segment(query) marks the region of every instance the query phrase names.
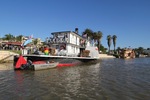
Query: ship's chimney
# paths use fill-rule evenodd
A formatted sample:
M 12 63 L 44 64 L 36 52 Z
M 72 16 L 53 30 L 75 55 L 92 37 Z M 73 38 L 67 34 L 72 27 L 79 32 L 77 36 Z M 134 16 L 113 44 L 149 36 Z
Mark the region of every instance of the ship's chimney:
M 75 28 L 75 33 L 78 34 L 78 28 Z

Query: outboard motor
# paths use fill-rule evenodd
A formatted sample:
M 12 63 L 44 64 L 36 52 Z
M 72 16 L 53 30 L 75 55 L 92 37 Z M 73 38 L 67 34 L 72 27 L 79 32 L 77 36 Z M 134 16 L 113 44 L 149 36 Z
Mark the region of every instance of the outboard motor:
M 28 60 L 26 64 L 21 65 L 20 69 L 24 70 L 25 69 L 26 70 L 33 69 L 32 66 L 33 68 L 32 63 L 32 61 L 30 60 Z

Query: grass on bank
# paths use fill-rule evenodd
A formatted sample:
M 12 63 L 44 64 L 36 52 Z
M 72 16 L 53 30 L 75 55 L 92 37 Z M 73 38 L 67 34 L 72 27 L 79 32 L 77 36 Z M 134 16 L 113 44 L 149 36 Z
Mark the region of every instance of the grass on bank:
M 16 54 L 21 54 L 21 50 L 8 50 L 11 52 L 18 53 Z

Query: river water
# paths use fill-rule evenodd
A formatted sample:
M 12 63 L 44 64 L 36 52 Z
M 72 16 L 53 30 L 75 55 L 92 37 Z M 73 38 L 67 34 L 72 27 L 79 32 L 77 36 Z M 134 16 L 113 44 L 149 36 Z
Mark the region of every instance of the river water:
M 134 59 L 102 59 L 99 63 L 90 65 L 86 65 L 70 67 L 57 68 L 53 69 L 37 71 L 14 71 L 12 65 L 13 64 L 6 64 L 0 65 L 0 100 L 150 100 L 150 58 L 136 58 Z

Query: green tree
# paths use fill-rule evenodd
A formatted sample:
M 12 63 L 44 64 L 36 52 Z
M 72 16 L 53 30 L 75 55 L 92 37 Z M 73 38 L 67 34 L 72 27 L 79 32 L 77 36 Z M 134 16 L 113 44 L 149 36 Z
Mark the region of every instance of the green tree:
M 85 29 L 85 31 L 81 34 L 83 35 L 87 34 L 87 37 L 90 42 L 92 41 L 93 37 L 93 31 L 90 29 L 89 28 Z
M 105 48 L 101 43 L 100 47 L 100 51 L 101 49 L 102 53 L 106 53 L 107 48 Z
M 117 49 L 117 51 L 121 50 L 121 47 L 117 47 L 116 51 Z
M 103 35 L 104 34 L 100 31 L 98 31 L 97 34 L 98 45 L 98 49 L 100 52 L 101 43 L 101 39 Z
M 144 50 L 144 48 L 142 47 L 140 47 L 137 49 L 140 54 L 142 54 Z
M 34 45 L 37 45 L 38 41 L 38 39 L 34 39 L 33 42 Z
M 102 36 L 102 32 L 101 31 L 95 32 L 94 32 L 90 29 L 86 28 L 88 29 L 84 29 L 86 30 L 81 34 L 83 35 L 87 34 L 87 37 L 91 44 L 91 40 L 92 42 L 94 39 L 94 44 L 97 45 L 98 49 L 99 52 L 100 50 L 101 40 Z
M 109 49 L 109 54 L 110 52 L 111 40 L 112 39 L 110 34 L 109 36 L 108 34 L 107 38 L 107 42 Z
M 17 41 L 21 42 L 23 37 L 23 35 L 18 35 L 20 36 L 16 36 L 16 41 Z
M 150 48 L 147 48 L 147 50 L 150 50 Z
M 96 32 L 93 33 L 93 38 L 96 45 L 97 43 L 98 51 L 100 51 L 101 37 L 102 39 L 102 32 L 100 31 Z
M 40 40 L 37 38 L 32 41 L 32 42 L 35 46 L 39 46 L 40 44 L 39 45 Z
M 98 33 L 94 32 L 93 31 L 92 38 L 94 41 L 95 46 L 97 44 L 98 36 L 97 38 L 97 34 Z
M 116 42 L 117 36 L 115 35 L 113 35 L 112 39 L 113 39 L 114 51 L 115 53 Z
M 12 39 L 13 41 L 15 37 L 11 34 L 9 33 L 10 34 L 6 34 L 3 39 L 6 40 L 11 41 Z

